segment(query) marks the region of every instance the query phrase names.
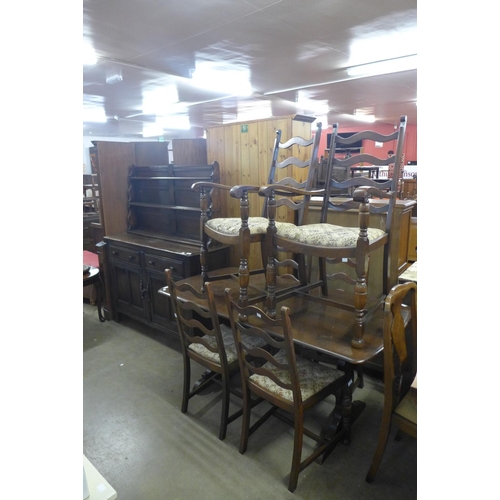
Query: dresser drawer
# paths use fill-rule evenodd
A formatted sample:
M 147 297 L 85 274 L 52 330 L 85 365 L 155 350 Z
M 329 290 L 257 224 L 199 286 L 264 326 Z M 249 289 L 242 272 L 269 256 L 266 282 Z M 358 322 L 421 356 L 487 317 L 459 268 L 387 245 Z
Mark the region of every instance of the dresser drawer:
M 111 259 L 118 260 L 124 262 L 140 265 L 140 252 L 138 251 L 122 247 L 110 246 L 110 255 Z
M 184 270 L 183 261 L 178 260 L 164 257 L 160 257 L 156 255 L 149 254 L 145 254 L 145 265 L 146 269 L 159 271 L 160 272 L 164 272 L 166 268 L 171 270 L 174 276 L 184 278 Z

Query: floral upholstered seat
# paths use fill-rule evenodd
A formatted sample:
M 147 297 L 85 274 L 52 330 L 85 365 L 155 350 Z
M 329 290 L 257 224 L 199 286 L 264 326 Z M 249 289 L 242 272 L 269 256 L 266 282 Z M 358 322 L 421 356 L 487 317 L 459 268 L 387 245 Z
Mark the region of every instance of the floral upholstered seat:
M 206 221 L 206 226 L 216 232 L 229 235 L 238 235 L 241 227 L 242 222 L 241 218 L 217 218 Z M 248 224 L 251 234 L 265 234 L 268 226 L 268 219 L 265 217 L 249 217 Z
M 287 186 L 305 189 L 313 189 L 317 181 L 318 153 L 322 130 L 322 123 L 316 123 L 316 131 L 313 135 L 309 127 L 303 128 L 305 135 L 311 135 L 308 139 L 297 135 L 281 142 L 281 130 L 276 130 L 267 179 L 259 171 L 252 175 L 252 184 L 225 185 L 202 181 L 194 183 L 191 188 L 200 192 L 201 228 L 200 268 L 202 279 L 202 291 L 205 282 L 223 277 L 221 272 L 214 273 L 211 278 L 208 267 L 209 246 L 215 242 L 236 247 L 239 258 L 238 277 L 240 289 L 240 301 L 244 302 L 248 301 L 248 289 L 251 275 L 263 273 L 267 262 L 267 253 L 266 237 L 268 226 L 267 205 L 257 194 L 262 185 Z M 225 207 L 219 199 L 219 209 L 211 196 L 213 195 L 215 200 L 222 195 L 228 200 Z M 235 217 L 234 202 L 231 198 L 239 201 L 239 217 Z M 251 253 L 250 247 L 256 244 L 260 245 L 260 252 Z M 229 268 L 224 276 L 228 277 L 234 275 L 234 269 Z M 233 178 L 243 180 L 243 176 L 236 172 Z M 263 158 L 267 156 L 267 146 L 262 144 L 262 150 L 266 152 Z M 255 202 L 259 204 L 260 210 L 256 210 Z M 237 255 L 232 254 L 231 261 Z
M 352 383 L 352 376 L 348 371 L 344 372 L 332 365 L 324 365 L 306 358 L 296 351 L 292 327 L 291 312 L 288 307 L 281 307 L 281 319 L 273 319 L 261 308 L 254 306 L 241 307 L 231 297 L 229 288 L 226 292 L 226 301 L 240 365 L 240 374 L 244 398 L 243 418 L 240 441 L 240 453 L 245 453 L 250 436 L 273 414 L 281 420 L 292 424 L 294 429 L 294 446 L 288 486 L 289 491 L 293 492 L 297 485 L 299 473 L 324 453 L 328 454 L 335 442 L 313 432 L 305 427 L 305 412 L 331 396 L 335 397 L 336 412 L 343 417 L 348 415 L 348 405 L 342 405 L 342 395 Z M 272 406 L 263 414 L 251 416 L 251 397 L 261 398 Z M 260 340 L 265 340 L 267 349 L 256 348 L 251 349 L 246 345 L 245 336 Z M 305 454 L 302 461 L 304 436 L 316 441 L 313 451 Z
M 277 231 L 277 235 L 284 237 L 291 241 L 295 241 L 303 244 L 312 245 L 320 247 L 355 247 L 359 236 L 359 227 L 345 227 L 326 223 L 310 224 L 302 226 L 297 226 L 291 223 L 276 223 Z M 385 231 L 374 228 L 368 228 L 367 237 L 371 242 L 386 235 Z
M 293 266 L 290 261 L 295 260 L 299 281 L 298 288 L 306 292 L 317 286 L 321 287 L 321 299 L 323 303 L 343 306 L 353 311 L 353 322 L 352 347 L 363 348 L 364 322 L 370 311 L 375 309 L 397 279 L 396 270 L 393 265 L 397 261 L 400 238 L 404 237 L 395 223 L 395 208 L 399 189 L 397 180 L 400 176 L 406 127 L 406 116 L 401 116 L 399 126 L 392 132 L 386 135 L 374 130 L 363 130 L 346 137 L 340 136 L 338 124 L 334 124 L 330 144 L 331 152 L 338 148 L 350 150 L 357 141 L 362 141 L 363 149 L 376 151 L 377 143 L 395 145 L 396 156 L 379 157 L 368 151 L 339 158 L 332 154 L 328 157 L 324 189 L 305 190 L 282 187 L 278 189 L 272 185 L 263 186 L 258 193 L 267 199 L 269 225 L 268 232 L 268 265 L 266 269 L 267 295 L 266 299 L 267 313 L 272 317 L 276 317 L 276 278 L 279 274 L 278 253 L 291 252 L 293 257 L 284 261 L 287 267 Z M 290 198 L 302 195 L 306 198 L 313 197 L 321 199 L 320 222 L 316 224 L 277 222 L 276 209 L 285 204 L 291 211 L 296 209 Z M 342 181 L 336 181 L 332 174 L 335 168 L 357 169 L 372 165 L 376 168 L 384 167 L 394 163 L 394 178 L 386 180 L 376 178 L 350 177 Z M 371 255 L 380 250 L 382 265 L 374 268 L 383 286 L 383 290 L 368 290 L 368 274 Z M 311 277 L 311 263 L 313 258 L 318 258 L 318 275 Z M 384 214 L 384 221 L 370 224 L 370 214 Z M 358 225 L 353 225 L 347 212 L 357 212 Z M 335 192 L 348 190 L 349 195 L 336 196 Z M 329 293 L 328 280 L 335 283 Z
M 344 373 L 334 368 L 325 366 L 296 355 L 296 366 L 299 379 L 300 390 L 303 402 L 320 391 L 325 387 L 344 375 Z M 293 402 L 293 394 L 291 390 L 285 389 L 266 376 L 257 374 L 253 374 L 249 379 L 266 391 L 271 393 L 290 402 Z M 268 361 L 263 367 L 271 372 L 281 381 L 287 384 L 291 384 L 290 373 L 289 369 L 280 369 Z M 286 350 L 280 350 L 277 354 L 273 356 L 276 361 L 287 366 Z
M 220 328 L 228 364 L 237 360 L 237 353 L 231 328 L 221 323 Z M 191 343 L 188 348 L 202 356 L 220 365 L 220 357 L 218 353 L 209 351 L 203 344 L 196 343 Z M 266 344 L 260 339 L 252 337 L 244 337 L 242 340 L 249 348 L 262 347 Z M 203 338 L 213 347 L 216 348 L 216 338 L 207 336 Z

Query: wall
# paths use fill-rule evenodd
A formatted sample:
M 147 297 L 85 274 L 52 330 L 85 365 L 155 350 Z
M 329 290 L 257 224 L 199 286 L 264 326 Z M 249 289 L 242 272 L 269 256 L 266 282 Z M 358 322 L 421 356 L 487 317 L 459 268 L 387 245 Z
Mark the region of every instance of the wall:
M 407 124 L 406 135 L 404 148 L 405 158 L 405 162 L 412 161 L 417 161 L 417 124 Z M 388 124 L 361 124 L 356 127 L 340 127 L 338 132 L 358 132 L 364 130 L 373 130 L 386 135 L 391 134 L 394 130 L 394 125 Z M 324 129 L 319 148 L 320 154 L 325 155 L 325 150 L 327 147 L 327 134 L 332 133 L 332 126 L 327 127 L 329 128 Z M 386 153 L 387 151 L 391 149 L 395 150 L 395 141 L 393 141 L 392 147 L 390 142 L 386 144 L 383 149 L 371 150 L 367 148 L 364 152 L 380 156 L 381 151 Z

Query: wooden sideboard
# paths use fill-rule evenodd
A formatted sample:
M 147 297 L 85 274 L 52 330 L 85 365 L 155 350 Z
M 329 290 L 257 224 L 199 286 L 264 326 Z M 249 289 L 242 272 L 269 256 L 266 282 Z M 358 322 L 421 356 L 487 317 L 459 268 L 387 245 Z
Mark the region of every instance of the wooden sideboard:
M 201 273 L 200 209 L 199 194 L 190 188 L 195 181 L 217 182 L 219 178 L 219 165 L 215 162 L 208 165 L 179 165 L 129 166 L 128 173 L 127 231 L 104 236 L 104 245 L 101 249 L 109 295 L 107 313 L 112 319 L 119 320 L 121 314 L 135 318 L 151 326 L 178 332 L 168 299 L 158 293 L 159 289 L 166 286 L 165 269 L 171 269 L 175 279 L 183 279 Z M 229 258 L 229 246 L 213 245 L 209 252 L 208 258 L 210 269 L 226 268 Z
M 110 286 L 107 291 L 111 294 L 109 318 L 119 321 L 122 314 L 131 317 L 154 327 L 171 331 L 177 333 L 177 326 L 168 299 L 158 293 L 159 289 L 166 286 L 164 271 L 168 268 L 172 271 L 175 280 L 201 274 L 199 245 L 195 244 L 177 243 L 173 241 L 139 235 L 128 232 L 104 237 L 103 256 L 106 263 L 106 272 Z M 209 253 L 209 263 L 211 270 L 226 266 L 229 256 L 228 246 L 219 246 L 211 249 Z

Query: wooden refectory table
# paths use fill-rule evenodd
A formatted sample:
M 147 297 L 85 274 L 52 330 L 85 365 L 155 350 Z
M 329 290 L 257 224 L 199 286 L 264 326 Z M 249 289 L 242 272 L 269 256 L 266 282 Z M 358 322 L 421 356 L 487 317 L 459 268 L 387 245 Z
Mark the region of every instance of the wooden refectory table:
M 282 304 L 290 308 L 294 339 L 298 351 L 311 359 L 336 365 L 351 375 L 350 389 L 343 397 L 342 405 L 345 410 L 340 422 L 337 415 L 332 417 L 328 433 L 333 436 L 341 431 L 344 443 L 350 443 L 350 428 L 366 405 L 361 401 L 352 401 L 352 395 L 355 388 L 363 385 L 362 369 L 363 363 L 370 360 L 383 350 L 383 303 L 370 314 L 365 321 L 364 348 L 352 348 L 351 340 L 355 322 L 353 312 L 322 303 L 313 299 L 314 297 L 301 294 L 285 294 L 278 302 L 278 314 Z M 225 323 L 229 317 L 225 299 L 225 289 L 230 288 L 232 297 L 237 301 L 239 288 L 237 277 L 212 281 L 212 290 L 215 296 L 218 315 Z M 257 275 L 252 277 L 248 291 L 249 301 L 264 309 L 265 295 L 264 278 Z M 201 276 L 194 276 L 181 281 L 181 283 L 189 283 L 197 289 L 202 288 Z M 278 284 L 283 290 L 293 285 L 285 279 L 278 280 Z M 283 335 L 280 328 L 275 331 L 265 328 L 271 333 L 279 337 Z M 168 287 L 158 290 L 161 295 L 169 296 Z

